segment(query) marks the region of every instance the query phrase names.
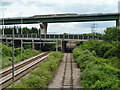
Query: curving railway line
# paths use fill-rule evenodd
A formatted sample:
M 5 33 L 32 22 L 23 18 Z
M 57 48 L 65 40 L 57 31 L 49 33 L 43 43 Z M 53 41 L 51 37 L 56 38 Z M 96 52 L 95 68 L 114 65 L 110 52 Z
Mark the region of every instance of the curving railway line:
M 27 59 L 24 61 L 18 62 L 20 63 L 15 64 L 14 69 L 15 70 L 14 73 L 14 80 L 16 81 L 27 74 L 29 72 L 34 69 L 44 60 L 49 56 L 47 52 L 44 52 L 40 54 L 31 58 Z M 1 70 L 0 85 L 1 88 L 5 88 L 12 84 L 12 66 L 5 68 Z

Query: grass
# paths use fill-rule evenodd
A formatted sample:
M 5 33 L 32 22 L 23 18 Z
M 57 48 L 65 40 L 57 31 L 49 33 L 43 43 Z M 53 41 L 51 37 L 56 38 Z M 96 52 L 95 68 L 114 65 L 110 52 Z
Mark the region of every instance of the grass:
M 33 50 L 24 50 L 23 55 L 23 60 L 27 59 L 34 56 L 39 54 L 40 52 L 41 51 Z M 12 63 L 9 59 L 9 57 L 12 61 L 12 57 L 10 56 L 2 55 L 2 68 L 8 67 L 8 66 L 12 65 Z M 16 63 L 20 61 L 21 61 L 21 54 L 19 54 L 15 56 L 14 59 L 14 63 Z

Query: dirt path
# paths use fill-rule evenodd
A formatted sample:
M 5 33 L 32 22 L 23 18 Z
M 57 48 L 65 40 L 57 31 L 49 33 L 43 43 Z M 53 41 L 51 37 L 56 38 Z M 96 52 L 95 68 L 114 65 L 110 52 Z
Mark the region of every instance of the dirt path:
M 73 60 L 72 53 L 65 53 L 62 61 L 60 65 L 58 70 L 57 71 L 55 76 L 53 80 L 48 86 L 48 88 L 81 88 L 80 78 L 80 74 L 81 74 L 80 70 L 77 66 L 75 61 Z

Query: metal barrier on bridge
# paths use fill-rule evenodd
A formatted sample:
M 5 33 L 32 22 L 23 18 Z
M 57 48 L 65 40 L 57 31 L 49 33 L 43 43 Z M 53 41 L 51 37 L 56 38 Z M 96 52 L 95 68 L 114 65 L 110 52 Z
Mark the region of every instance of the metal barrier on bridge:
M 47 39 L 69 39 L 67 40 L 71 39 L 75 40 L 73 39 L 77 40 L 75 39 L 80 39 L 84 40 L 93 39 L 102 40 L 102 37 L 100 36 L 91 36 L 85 35 L 81 35 L 77 34 L 79 35 L 75 34 L 65 34 L 67 35 L 59 34 L 52 34 L 40 35 L 28 34 L 25 34 L 21 35 L 15 35 L 15 38 L 32 38 L 30 39 L 34 38 Z M 12 38 L 12 35 L 5 35 L 2 37 L 8 38 Z

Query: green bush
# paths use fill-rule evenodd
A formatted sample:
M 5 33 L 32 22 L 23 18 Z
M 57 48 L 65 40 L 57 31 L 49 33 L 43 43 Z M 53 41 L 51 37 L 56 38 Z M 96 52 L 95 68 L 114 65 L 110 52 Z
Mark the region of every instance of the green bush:
M 85 69 L 88 64 L 96 59 L 95 57 L 88 54 L 89 55 L 83 55 L 78 57 L 77 59 L 77 63 L 79 67 L 80 67 L 82 71 Z
M 98 50 L 99 52 L 99 56 L 102 57 L 103 57 L 106 52 L 110 50 L 113 46 L 112 44 L 107 43 L 103 43 Z
M 12 56 L 12 52 L 11 54 L 12 51 L 12 48 L 11 47 L 7 47 L 7 46 L 3 44 L 1 45 L 2 47 L 2 55 L 5 56 L 11 57 Z
M 16 56 L 21 54 L 21 48 L 15 48 L 14 53 L 15 53 L 15 57 Z M 24 49 L 23 50 L 24 52 Z
M 91 40 L 87 42 L 84 42 L 80 47 L 84 49 L 82 50 L 86 50 L 86 49 L 90 51 L 91 52 L 94 50 L 98 56 L 99 54 L 98 49 L 99 49 L 102 43 L 103 42 L 100 42 L 96 40 Z
M 117 68 L 113 68 L 113 67 L 107 64 L 102 65 L 100 64 L 96 64 L 91 67 L 85 69 L 82 73 L 81 80 L 84 88 L 118 88 L 118 82 L 120 81 L 118 77 L 117 78 L 118 74 L 117 76 L 118 69 Z
M 77 47 L 73 50 L 73 58 L 76 59 L 77 59 L 78 56 L 83 55 L 83 50 L 81 48 Z
M 111 55 L 113 57 L 106 57 L 109 59 L 99 58 L 100 57 L 96 56 L 96 52 L 91 50 L 91 53 L 90 51 L 85 49 L 81 49 L 82 45 L 81 44 L 80 48 L 76 47 L 73 51 L 73 56 L 77 62 L 77 64 L 81 69 L 82 70 L 81 81 L 84 89 L 85 88 L 120 88 L 120 78 L 119 80 L 120 74 L 119 76 L 120 72 L 120 71 L 119 67 L 118 69 L 120 60 L 118 57 L 114 57 Z M 109 51 L 112 48 L 108 48 L 112 46 L 110 43 L 110 46 L 106 45 L 107 46 L 103 48 L 103 50 L 104 50 L 105 49 Z M 103 46 L 101 47 L 100 46 L 102 52 L 103 52 L 105 51 L 103 51 L 102 51 L 102 47 L 105 46 L 102 44 Z
M 107 42 L 103 42 L 105 41 L 101 42 L 96 40 L 91 40 L 87 42 L 85 42 L 80 46 L 78 47 L 81 48 L 84 50 L 88 49 L 90 52 L 95 51 L 96 55 L 100 57 L 106 58 L 113 57 L 119 57 L 120 59 L 120 42 L 116 41 L 112 41 L 111 43 Z

